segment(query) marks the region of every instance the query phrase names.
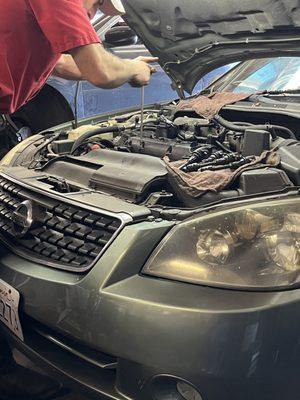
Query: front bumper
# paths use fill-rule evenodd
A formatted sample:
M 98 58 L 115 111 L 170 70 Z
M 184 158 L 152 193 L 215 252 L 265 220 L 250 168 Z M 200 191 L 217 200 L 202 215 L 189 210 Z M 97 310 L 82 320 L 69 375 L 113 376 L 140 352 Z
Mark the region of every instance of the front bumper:
M 93 269 L 85 277 L 41 267 L 1 250 L 0 259 L 0 277 L 21 292 L 21 317 L 24 329 L 25 343 L 21 342 L 1 327 L 11 344 L 57 380 L 76 390 L 81 390 L 91 397 L 120 400 L 125 399 L 157 400 L 166 399 L 171 382 L 186 381 L 196 388 L 204 400 L 254 400 L 274 400 L 286 398 L 297 398 L 299 390 L 300 350 L 299 342 L 300 290 L 269 293 L 242 292 L 217 289 L 140 276 L 139 272 L 152 249 L 169 228 L 168 224 L 160 222 L 152 223 L 146 222 L 125 228 Z M 171 398 L 182 400 L 179 394 Z

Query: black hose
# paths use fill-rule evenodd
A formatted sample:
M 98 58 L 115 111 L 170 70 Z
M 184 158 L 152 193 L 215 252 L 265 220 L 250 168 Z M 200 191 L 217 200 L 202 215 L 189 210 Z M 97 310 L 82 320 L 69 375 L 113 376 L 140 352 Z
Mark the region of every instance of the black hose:
M 275 130 L 279 130 L 288 134 L 290 139 L 296 139 L 296 138 L 293 132 L 289 129 L 285 127 L 277 125 L 271 125 L 267 124 L 263 125 L 248 125 L 248 122 L 244 125 L 239 125 L 235 123 L 233 123 L 225 119 L 219 115 L 214 116 L 214 121 L 227 129 L 228 129 L 235 132 L 240 132 L 244 133 L 250 128 L 256 129 L 259 130 L 264 130 L 268 131 L 271 135 L 273 139 L 277 139 L 277 134 L 276 136 Z
M 235 122 L 235 124 L 241 126 L 241 125 L 244 126 L 252 126 L 253 124 L 249 122 L 245 122 L 237 121 L 239 122 Z
M 227 153 L 232 153 L 232 151 L 227 147 L 225 145 L 218 141 L 216 141 L 215 144 L 222 150 Z
M 87 132 L 81 136 L 75 141 L 71 150 L 71 155 L 73 155 L 83 143 L 84 142 L 88 139 L 94 136 L 107 133 L 115 133 L 123 131 L 126 129 L 124 126 L 116 125 L 117 126 L 113 126 L 103 127 L 90 131 Z
M 243 132 L 243 133 L 249 128 L 249 124 L 248 126 L 244 125 L 238 125 L 225 119 L 219 115 L 217 115 L 219 114 L 215 115 L 213 119 L 215 122 L 229 130 L 236 132 Z
M 28 168 L 31 169 L 35 168 L 39 161 L 35 158 L 41 153 L 41 151 L 47 148 L 50 144 L 56 140 L 58 140 L 61 134 L 61 132 L 49 132 L 48 135 L 50 137 L 46 137 L 46 140 L 43 141 L 42 144 L 37 147 L 32 157 L 32 160 L 29 165 Z M 35 163 L 34 165 L 32 164 Z
M 272 129 L 276 131 L 277 130 L 287 133 L 287 134 L 291 140 L 292 139 L 297 140 L 297 139 L 294 133 L 288 128 L 282 126 L 276 125 L 271 125 Z M 277 138 L 277 135 L 276 136 Z

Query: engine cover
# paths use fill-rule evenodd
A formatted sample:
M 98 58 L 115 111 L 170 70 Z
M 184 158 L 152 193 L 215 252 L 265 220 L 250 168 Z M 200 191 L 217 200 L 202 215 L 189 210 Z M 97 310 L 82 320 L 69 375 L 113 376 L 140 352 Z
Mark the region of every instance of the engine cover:
M 166 184 L 167 177 L 168 173 L 165 165 L 163 161 L 155 157 L 139 154 L 127 153 L 105 150 L 98 150 L 91 152 L 85 156 L 81 157 L 85 161 L 91 161 L 96 160 L 102 165 L 93 174 L 90 179 L 90 185 L 91 187 L 111 193 L 118 193 L 119 196 L 136 201 L 142 200 L 151 192 L 162 189 Z

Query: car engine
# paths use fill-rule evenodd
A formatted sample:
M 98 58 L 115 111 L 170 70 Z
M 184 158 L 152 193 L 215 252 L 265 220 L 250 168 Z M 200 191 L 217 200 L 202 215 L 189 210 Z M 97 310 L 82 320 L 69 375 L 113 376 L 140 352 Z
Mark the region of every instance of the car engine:
M 255 121 L 233 122 L 218 114 L 210 120 L 202 118 L 193 111 L 179 110 L 171 104 L 155 109 L 147 109 L 142 119 L 139 111 L 117 115 L 93 125 L 84 125 L 76 129 L 54 132 L 47 132 L 23 151 L 18 162 L 30 169 L 46 173 L 42 181 L 54 190 L 62 192 L 76 192 L 84 187 L 114 196 L 134 204 L 141 204 L 148 207 L 183 208 L 192 208 L 225 200 L 267 193 L 283 192 L 300 184 L 300 144 L 294 130 L 286 124 L 255 123 Z M 202 176 L 201 190 L 195 191 L 194 182 Z M 219 180 L 226 174 L 226 184 L 219 186 Z M 268 162 L 270 155 L 274 162 Z

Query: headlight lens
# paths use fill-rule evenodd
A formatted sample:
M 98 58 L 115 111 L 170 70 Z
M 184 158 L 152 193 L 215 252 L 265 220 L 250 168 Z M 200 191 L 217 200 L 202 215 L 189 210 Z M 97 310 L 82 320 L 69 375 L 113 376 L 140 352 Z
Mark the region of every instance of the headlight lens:
M 223 286 L 235 288 L 280 288 L 289 287 L 296 284 L 300 281 L 300 200 L 285 200 L 266 202 L 259 205 L 245 206 L 200 217 L 180 224 L 173 229 L 155 251 L 142 271 L 144 274 L 177 280 L 214 286 Z

